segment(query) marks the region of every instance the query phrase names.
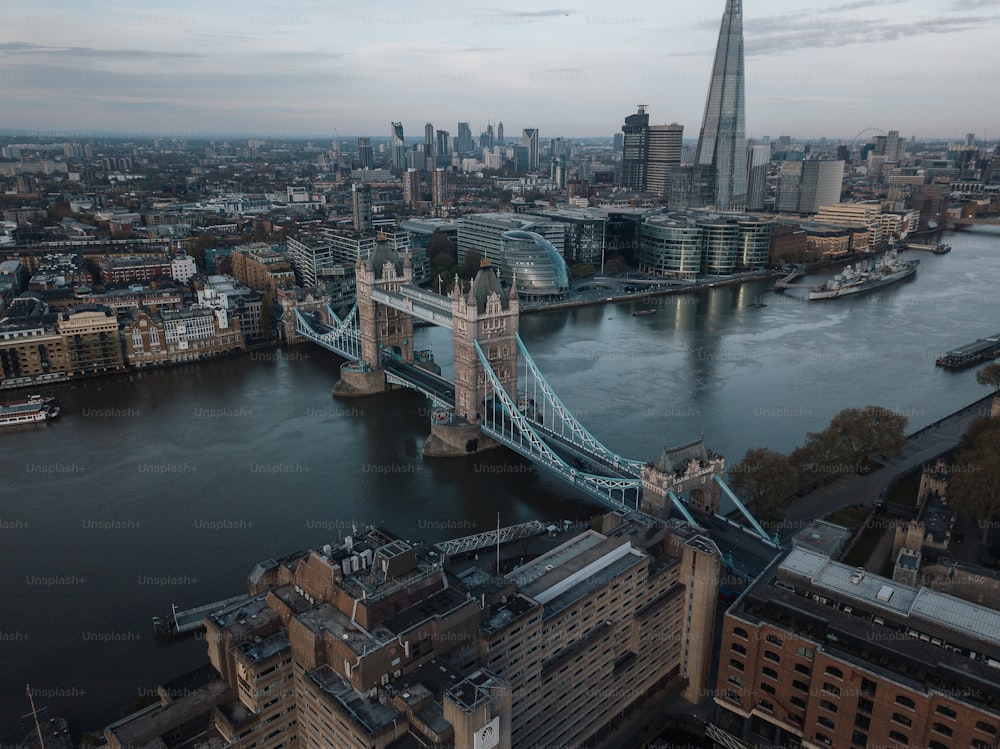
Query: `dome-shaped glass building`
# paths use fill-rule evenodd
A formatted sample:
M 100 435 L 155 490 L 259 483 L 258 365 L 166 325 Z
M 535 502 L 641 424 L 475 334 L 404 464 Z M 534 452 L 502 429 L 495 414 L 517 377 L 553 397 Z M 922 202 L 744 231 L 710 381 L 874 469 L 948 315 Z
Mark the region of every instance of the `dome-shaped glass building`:
M 570 284 L 569 273 L 565 262 L 554 246 L 542 236 L 533 232 L 521 230 L 506 231 L 502 236 L 503 257 L 501 263 L 501 269 L 506 279 L 516 278 L 519 295 L 529 298 L 550 297 L 566 294 Z

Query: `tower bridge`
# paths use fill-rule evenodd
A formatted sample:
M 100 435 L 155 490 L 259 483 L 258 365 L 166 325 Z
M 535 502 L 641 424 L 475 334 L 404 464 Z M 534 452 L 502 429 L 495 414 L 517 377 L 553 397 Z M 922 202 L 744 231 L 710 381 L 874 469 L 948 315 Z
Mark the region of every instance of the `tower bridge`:
M 297 333 L 345 359 L 333 395 L 349 397 L 376 394 L 394 386 L 417 390 L 432 402 L 431 432 L 423 447 L 426 456 L 459 456 L 473 454 L 502 445 L 529 459 L 608 508 L 648 522 L 674 514 L 709 532 L 714 524 L 713 538 L 729 535 L 736 544 L 723 545 L 724 564 L 746 575 L 762 570 L 781 546 L 776 538 L 771 538 L 723 481 L 724 459 L 706 448 L 702 439 L 676 448 L 665 448 L 657 461 L 642 461 L 621 456 L 600 442 L 562 402 L 535 363 L 518 333 L 519 302 L 514 282 L 507 291 L 486 259 L 466 293 L 457 279 L 449 296 L 415 287 L 408 256 L 401 257 L 381 241 L 367 261 L 357 260 L 357 303 L 341 318 L 329 306 L 312 312 L 295 311 Z M 429 370 L 413 347 L 413 320 L 423 320 L 453 330 L 454 380 L 450 381 Z M 733 523 L 723 512 L 723 506 L 737 511 L 746 524 Z M 738 533 L 722 533 L 734 525 Z

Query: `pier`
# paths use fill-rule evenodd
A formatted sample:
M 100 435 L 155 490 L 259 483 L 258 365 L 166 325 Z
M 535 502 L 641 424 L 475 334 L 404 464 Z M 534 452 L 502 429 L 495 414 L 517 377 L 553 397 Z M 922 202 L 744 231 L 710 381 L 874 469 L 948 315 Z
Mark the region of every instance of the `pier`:
M 247 595 L 241 595 L 178 612 L 176 605 L 171 606 L 171 614 L 166 617 L 154 617 L 154 628 L 158 638 L 178 637 L 204 628 L 204 621 L 205 617 L 228 607 L 242 602 L 250 597 Z
M 907 250 L 930 252 L 934 254 L 945 254 L 951 251 L 951 246 L 946 244 L 938 244 L 934 245 L 914 243 L 904 243 L 904 249 Z
M 805 276 L 804 270 L 801 266 L 797 266 L 786 276 L 782 278 L 775 283 L 775 290 L 802 288 L 806 289 L 810 288 L 810 284 L 800 284 L 792 283 L 797 279 Z

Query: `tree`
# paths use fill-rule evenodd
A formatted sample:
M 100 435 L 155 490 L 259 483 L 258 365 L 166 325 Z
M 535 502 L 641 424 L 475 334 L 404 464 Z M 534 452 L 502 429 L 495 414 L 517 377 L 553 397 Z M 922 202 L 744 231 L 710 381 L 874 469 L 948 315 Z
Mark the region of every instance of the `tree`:
M 463 278 L 469 279 L 474 278 L 480 267 L 482 259 L 482 255 L 476 248 L 468 251 L 463 261 L 459 275 Z
M 799 485 L 799 476 L 796 468 L 784 454 L 765 448 L 755 448 L 747 451 L 742 460 L 729 468 L 729 483 L 734 492 L 752 504 L 757 515 L 772 516 L 783 510 Z
M 427 255 L 431 262 L 436 267 L 451 267 L 455 265 L 456 261 L 456 249 L 455 244 L 450 237 L 438 229 L 435 229 L 428 240 Z
M 885 408 L 877 406 L 867 406 L 863 409 L 849 408 L 841 411 L 833 417 L 828 428 L 835 436 L 846 458 L 856 466 L 859 472 L 867 470 L 873 458 L 878 455 L 895 456 L 905 445 L 905 431 L 908 421 L 907 417 Z
M 952 465 L 952 471 L 948 487 L 949 502 L 953 508 L 977 518 L 982 530 L 982 543 L 988 543 L 991 528 L 1000 526 L 1000 438 L 1000 429 L 983 431 L 973 446 L 958 453 Z
M 994 362 L 983 367 L 976 372 L 976 379 L 978 384 L 986 386 L 992 387 L 997 394 L 1000 395 L 1000 363 Z
M 588 277 L 594 275 L 595 269 L 595 265 L 588 263 L 578 263 L 570 266 L 570 274 L 573 279 Z
M 820 432 L 808 433 L 806 443 L 789 454 L 789 460 L 799 473 L 800 490 L 809 490 L 834 478 L 842 472 L 847 461 L 837 436 L 831 429 L 828 428 Z

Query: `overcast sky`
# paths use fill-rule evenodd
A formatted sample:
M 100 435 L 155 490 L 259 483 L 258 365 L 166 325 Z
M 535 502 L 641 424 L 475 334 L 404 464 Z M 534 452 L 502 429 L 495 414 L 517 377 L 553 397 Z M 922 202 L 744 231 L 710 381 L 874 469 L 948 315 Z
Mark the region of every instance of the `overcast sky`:
M 98 130 L 156 134 L 236 134 L 274 136 L 387 135 L 391 120 L 402 120 L 408 137 L 420 135 L 426 122 L 456 134 L 458 120 L 469 120 L 477 135 L 490 120 L 504 122 L 507 136 L 519 136 L 522 127 L 538 127 L 542 137 L 611 135 L 638 103 L 647 104 L 653 123 L 683 123 L 686 137 L 697 138 L 724 0 L 637 0 L 615 3 L 578 0 L 549 7 L 515 2 L 506 10 L 449 0 L 418 3 L 399 0 L 270 2 L 266 0 L 174 0 L 157 10 L 147 1 L 3 0 L 0 28 L 0 128 L 79 132 Z M 747 136 L 852 138 L 865 128 L 897 129 L 906 137 L 957 137 L 974 131 L 980 139 L 1000 136 L 1000 66 L 996 53 L 1000 32 L 1000 0 L 869 0 L 811 4 L 790 0 L 745 0 Z

